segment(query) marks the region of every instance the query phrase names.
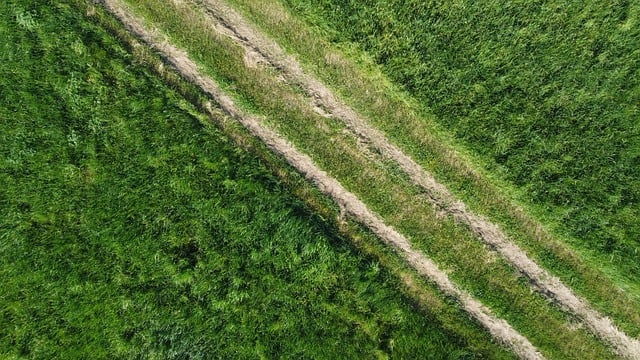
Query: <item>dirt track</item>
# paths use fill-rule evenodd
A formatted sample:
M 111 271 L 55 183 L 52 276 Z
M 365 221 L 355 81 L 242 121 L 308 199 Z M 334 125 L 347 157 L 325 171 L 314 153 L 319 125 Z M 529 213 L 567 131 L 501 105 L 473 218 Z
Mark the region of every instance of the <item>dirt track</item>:
M 442 291 L 458 299 L 465 310 L 480 322 L 496 339 L 512 348 L 514 352 L 524 359 L 544 359 L 532 344 L 505 321 L 494 316 L 491 311 L 467 293 L 457 288 L 443 272 L 429 259 L 420 252 L 413 249 L 407 239 L 386 224 L 353 194 L 344 189 L 340 183 L 318 168 L 308 156 L 299 152 L 287 141 L 271 130 L 261 125 L 261 119 L 244 114 L 235 106 L 231 98 L 222 92 L 214 81 L 199 72 L 196 65 L 185 52 L 181 51 L 162 38 L 159 34 L 145 28 L 142 21 L 130 14 L 119 0 L 101 0 L 106 8 L 122 21 L 127 28 L 147 44 L 162 53 L 168 62 L 186 78 L 198 85 L 214 99 L 226 113 L 238 121 L 274 151 L 281 155 L 310 181 L 316 184 L 322 192 L 330 196 L 351 216 L 369 228 L 398 252 L 402 256 L 422 275 L 435 282 Z
M 286 54 L 279 45 L 252 27 L 235 11 L 218 0 L 193 0 L 205 9 L 207 14 L 212 18 L 212 26 L 218 31 L 232 38 L 242 46 L 255 64 L 267 64 L 281 71 L 282 75 L 286 80 L 303 88 L 314 101 L 314 106 L 322 110 L 325 115 L 341 119 L 351 131 L 371 145 L 386 157 L 395 161 L 410 177 L 413 182 L 425 190 L 434 206 L 441 212 L 468 226 L 480 239 L 496 250 L 530 279 L 534 287 L 543 294 L 577 316 L 598 336 L 610 343 L 619 355 L 631 359 L 640 359 L 640 342 L 619 330 L 609 318 L 603 316 L 591 307 L 586 300 L 579 297 L 557 277 L 553 276 L 528 257 L 526 253 L 510 240 L 506 234 L 496 225 L 484 218 L 467 210 L 465 204 L 455 198 L 452 193 L 399 148 L 389 142 L 385 135 L 371 125 L 351 108 L 337 98 L 330 89 L 314 77 L 305 73 L 300 65 L 293 57 Z

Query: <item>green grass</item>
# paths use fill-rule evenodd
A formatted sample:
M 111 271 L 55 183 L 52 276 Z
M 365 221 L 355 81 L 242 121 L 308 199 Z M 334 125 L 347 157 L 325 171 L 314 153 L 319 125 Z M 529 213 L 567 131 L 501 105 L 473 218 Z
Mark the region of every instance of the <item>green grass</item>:
M 489 170 L 518 189 L 520 200 L 534 206 L 538 215 L 545 218 L 579 250 L 621 275 L 629 283 L 635 283 L 640 274 L 638 258 L 640 231 L 640 129 L 638 106 L 640 100 L 639 45 L 640 34 L 637 21 L 640 5 L 637 1 L 588 2 L 566 1 L 548 1 L 505 3 L 477 2 L 472 4 L 407 1 L 372 1 L 365 4 L 341 0 L 310 1 L 304 0 L 285 0 L 289 7 L 320 27 L 337 43 L 354 43 L 369 54 L 389 78 L 404 88 L 435 116 L 436 121 L 476 155 Z
M 391 140 L 397 144 L 465 201 L 470 208 L 500 224 L 507 233 L 539 263 L 561 278 L 580 295 L 586 297 L 601 312 L 611 317 L 632 336 L 640 335 L 640 314 L 637 310 L 640 299 L 640 285 L 634 278 L 630 279 L 619 268 L 610 265 L 615 258 L 608 254 L 593 255 L 583 248 L 579 256 L 570 248 L 558 241 L 558 231 L 553 235 L 538 228 L 535 221 L 527 211 L 536 213 L 536 217 L 543 217 L 544 209 L 537 208 L 521 196 L 523 192 L 500 176 L 499 172 L 487 171 L 486 161 L 477 154 L 464 149 L 448 134 L 430 110 L 397 83 L 392 83 L 382 71 L 384 67 L 377 65 L 369 54 L 363 52 L 359 45 L 338 40 L 336 32 L 319 13 L 313 12 L 313 5 L 294 7 L 291 13 L 272 2 L 256 0 L 231 0 L 242 12 L 299 58 L 305 67 L 334 88 L 342 98 L 368 117 L 374 125 L 385 131 Z M 480 168 L 480 164 L 485 164 L 486 168 Z
M 539 294 L 532 292 L 526 279 L 520 277 L 515 269 L 500 258 L 493 259 L 490 251 L 481 244 L 463 227 L 437 217 L 419 189 L 412 185 L 395 166 L 373 154 L 369 157 L 361 156 L 359 147 L 353 136 L 344 132 L 344 124 L 336 120 L 323 118 L 312 111 L 308 100 L 298 90 L 276 80 L 276 74 L 269 70 L 245 68 L 241 51 L 228 39 L 221 38 L 208 29 L 210 24 L 188 4 L 174 4 L 170 12 L 160 6 L 160 1 L 129 1 L 134 12 L 143 15 L 148 22 L 168 35 L 172 42 L 188 51 L 202 67 L 202 71 L 224 83 L 228 91 L 241 98 L 240 106 L 266 117 L 268 124 L 284 134 L 299 148 L 310 154 L 318 164 L 340 180 L 343 184 L 356 193 L 391 224 L 410 237 L 414 244 L 436 260 L 458 283 L 492 308 L 500 316 L 504 317 L 552 358 L 569 358 L 582 356 L 594 358 L 605 358 L 613 356 L 607 348 L 584 329 L 570 325 L 573 320 Z
M 177 81 L 169 86 L 146 66 L 154 59 L 139 58 L 113 34 L 121 30 L 98 9 L 91 21 L 83 13 L 95 11 L 83 2 L 8 1 L 0 4 L 0 100 L 0 277 L 0 355 L 9 358 L 210 358 L 307 357 L 311 358 L 408 357 L 422 353 L 434 358 L 509 358 L 504 350 L 491 343 L 487 335 L 450 307 L 442 312 L 459 321 L 458 327 L 441 323 L 442 314 L 424 312 L 402 292 L 398 279 L 372 258 L 357 251 L 330 223 L 311 212 L 304 202 L 288 193 L 302 189 L 285 187 L 261 159 L 236 146 L 189 103 L 181 92 L 190 87 Z

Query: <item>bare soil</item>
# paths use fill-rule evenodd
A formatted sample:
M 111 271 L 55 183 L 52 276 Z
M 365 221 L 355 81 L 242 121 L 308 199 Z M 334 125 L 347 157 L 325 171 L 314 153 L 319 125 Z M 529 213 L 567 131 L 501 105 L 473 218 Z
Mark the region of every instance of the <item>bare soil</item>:
M 185 52 L 178 49 L 156 32 L 145 28 L 142 21 L 131 14 L 120 0 L 101 0 L 106 8 L 112 13 L 133 33 L 147 44 L 161 53 L 170 64 L 186 78 L 199 86 L 214 99 L 227 114 L 238 121 L 254 135 L 259 138 L 271 149 L 282 156 L 293 166 L 324 193 L 334 199 L 348 214 L 367 227 L 396 250 L 417 272 L 433 281 L 445 293 L 456 298 L 464 309 L 478 321 L 499 341 L 512 348 L 517 355 L 524 359 L 544 359 L 539 351 L 523 336 L 502 319 L 498 318 L 487 308 L 469 294 L 459 289 L 436 264 L 419 251 L 414 250 L 406 238 L 386 224 L 353 194 L 347 191 L 339 182 L 317 167 L 309 157 L 295 149 L 293 145 L 273 131 L 263 126 L 259 118 L 245 114 L 236 107 L 232 99 L 222 91 L 212 79 L 200 73 L 196 65 Z M 319 91 L 319 98 L 336 99 L 322 86 Z M 342 111 L 337 100 L 330 108 L 336 107 L 334 113 Z M 216 2 L 214 6 L 223 6 Z M 225 7 L 225 12 L 231 10 Z M 300 76 L 305 75 L 300 71 Z
M 434 177 L 397 147 L 389 142 L 385 135 L 371 125 L 351 108 L 335 96 L 333 92 L 312 75 L 305 73 L 297 60 L 284 52 L 278 44 L 247 23 L 242 16 L 221 1 L 207 0 L 196 0 L 213 19 L 217 29 L 243 46 L 247 53 L 258 54 L 262 57 L 261 63 L 267 64 L 281 71 L 285 79 L 302 87 L 314 101 L 314 108 L 323 110 L 324 115 L 341 119 L 351 131 L 386 157 L 395 161 L 410 177 L 413 182 L 425 190 L 430 200 L 438 211 L 466 225 L 483 241 L 517 267 L 519 271 L 530 279 L 532 285 L 543 294 L 577 316 L 597 335 L 611 344 L 619 355 L 631 359 L 640 359 L 640 342 L 619 330 L 609 318 L 603 316 L 591 307 L 586 300 L 579 297 L 558 278 L 552 275 L 528 257 L 526 253 L 508 238 L 506 234 L 495 224 L 485 218 L 470 211 L 443 185 L 437 182 Z

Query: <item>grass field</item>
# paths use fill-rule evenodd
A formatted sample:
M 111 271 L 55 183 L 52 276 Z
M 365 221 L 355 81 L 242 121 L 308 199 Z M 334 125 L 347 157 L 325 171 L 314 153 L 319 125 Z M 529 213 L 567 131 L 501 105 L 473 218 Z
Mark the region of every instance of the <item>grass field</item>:
M 318 1 L 284 0 L 290 9 L 321 29 L 333 42 L 353 45 L 366 51 L 389 78 L 413 96 L 441 127 L 472 152 L 485 169 L 514 188 L 518 198 L 581 252 L 632 288 L 640 275 L 638 256 L 640 232 L 640 127 L 638 104 L 640 100 L 640 30 L 637 22 L 640 6 L 637 1 L 586 2 L 566 1 L 449 3 L 406 1 L 373 1 L 362 4 L 353 1 L 333 0 Z
M 0 355 L 9 358 L 209 358 L 308 357 L 315 358 L 408 356 L 425 353 L 434 358 L 510 358 L 507 352 L 491 342 L 488 335 L 454 309 L 430 314 L 403 292 L 399 280 L 375 259 L 358 251 L 328 221 L 312 213 L 308 206 L 289 192 L 303 191 L 299 180 L 285 186 L 265 161 L 238 147 L 182 96 L 191 87 L 178 81 L 170 86 L 147 66 L 150 59 L 139 58 L 113 34 L 118 32 L 114 22 L 83 2 L 65 1 L 52 4 L 35 1 L 11 1 L 0 4 L 0 47 L 0 270 Z
M 370 233 L 348 218 L 337 219 L 338 207 L 220 110 L 207 111 L 208 96 L 173 72 L 154 51 L 139 43 L 99 5 L 79 0 L 66 0 L 55 4 L 16 0 L 0 5 L 0 35 L 9 40 L 0 44 L 0 281 L 0 354 L 9 357 L 49 358 L 54 357 L 245 358 L 300 357 L 323 358 L 412 358 L 421 353 L 431 358 L 512 358 L 455 300 L 441 293 Z M 229 0 L 232 5 L 299 58 L 305 68 L 329 86 L 478 213 L 497 222 L 520 247 L 633 337 L 640 335 L 640 285 L 637 281 L 638 155 L 637 92 L 637 6 L 629 4 L 574 6 L 568 3 L 502 4 L 420 4 L 416 3 L 283 0 L 291 14 L 278 3 L 264 0 Z M 531 279 L 477 238 L 468 227 L 438 213 L 425 194 L 396 163 L 377 151 L 338 118 L 317 113 L 312 96 L 285 79 L 279 68 L 252 62 L 234 40 L 215 31 L 201 1 L 130 0 L 127 9 L 180 48 L 247 113 L 258 117 L 307 155 L 430 258 L 459 286 L 526 337 L 548 358 L 614 358 L 612 347 L 576 316 L 533 287 Z M 552 229 L 552 234 L 540 228 L 537 221 Z

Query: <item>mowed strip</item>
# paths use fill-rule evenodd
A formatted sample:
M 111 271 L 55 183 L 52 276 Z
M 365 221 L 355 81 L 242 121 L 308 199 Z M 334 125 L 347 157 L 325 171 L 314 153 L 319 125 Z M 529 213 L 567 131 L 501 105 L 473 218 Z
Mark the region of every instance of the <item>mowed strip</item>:
M 511 347 L 516 354 L 525 359 L 542 359 L 540 352 L 524 337 L 515 330 L 505 321 L 494 316 L 491 311 L 467 293 L 459 289 L 433 262 L 418 251 L 414 250 L 406 238 L 387 225 L 353 194 L 349 192 L 336 180 L 317 167 L 309 157 L 295 149 L 290 143 L 273 131 L 263 126 L 258 118 L 245 114 L 235 106 L 233 100 L 221 91 L 218 85 L 210 78 L 202 75 L 195 64 L 185 52 L 181 51 L 162 38 L 157 32 L 153 32 L 145 28 L 142 21 L 126 11 L 124 5 L 117 0 L 103 0 L 104 6 L 123 22 L 127 28 L 149 45 L 160 51 L 173 66 L 184 76 L 198 85 L 207 93 L 231 116 L 238 121 L 276 153 L 282 156 L 308 179 L 317 185 L 321 191 L 332 198 L 343 207 L 347 213 L 363 224 L 389 244 L 420 273 L 436 283 L 443 292 L 458 299 L 464 309 L 486 327 L 495 338 Z
M 603 316 L 591 307 L 586 300 L 579 297 L 558 278 L 552 275 L 528 257 L 526 253 L 513 242 L 509 238 L 499 227 L 485 218 L 470 211 L 443 185 L 437 182 L 434 177 L 387 139 L 380 131 L 373 127 L 361 116 L 343 102 L 319 80 L 304 72 L 300 64 L 291 56 L 285 53 L 279 45 L 250 25 L 234 10 L 220 1 L 196 0 L 204 8 L 211 17 L 216 29 L 238 42 L 255 61 L 268 64 L 281 71 L 286 80 L 303 88 L 315 101 L 314 105 L 324 110 L 324 114 L 340 119 L 345 122 L 348 128 L 386 157 L 396 162 L 409 176 L 414 183 L 424 189 L 433 205 L 447 215 L 466 225 L 482 240 L 496 250 L 531 280 L 533 286 L 544 295 L 557 302 L 581 319 L 595 334 L 611 344 L 619 355 L 631 359 L 640 359 L 640 342 L 619 330 L 608 317 Z

